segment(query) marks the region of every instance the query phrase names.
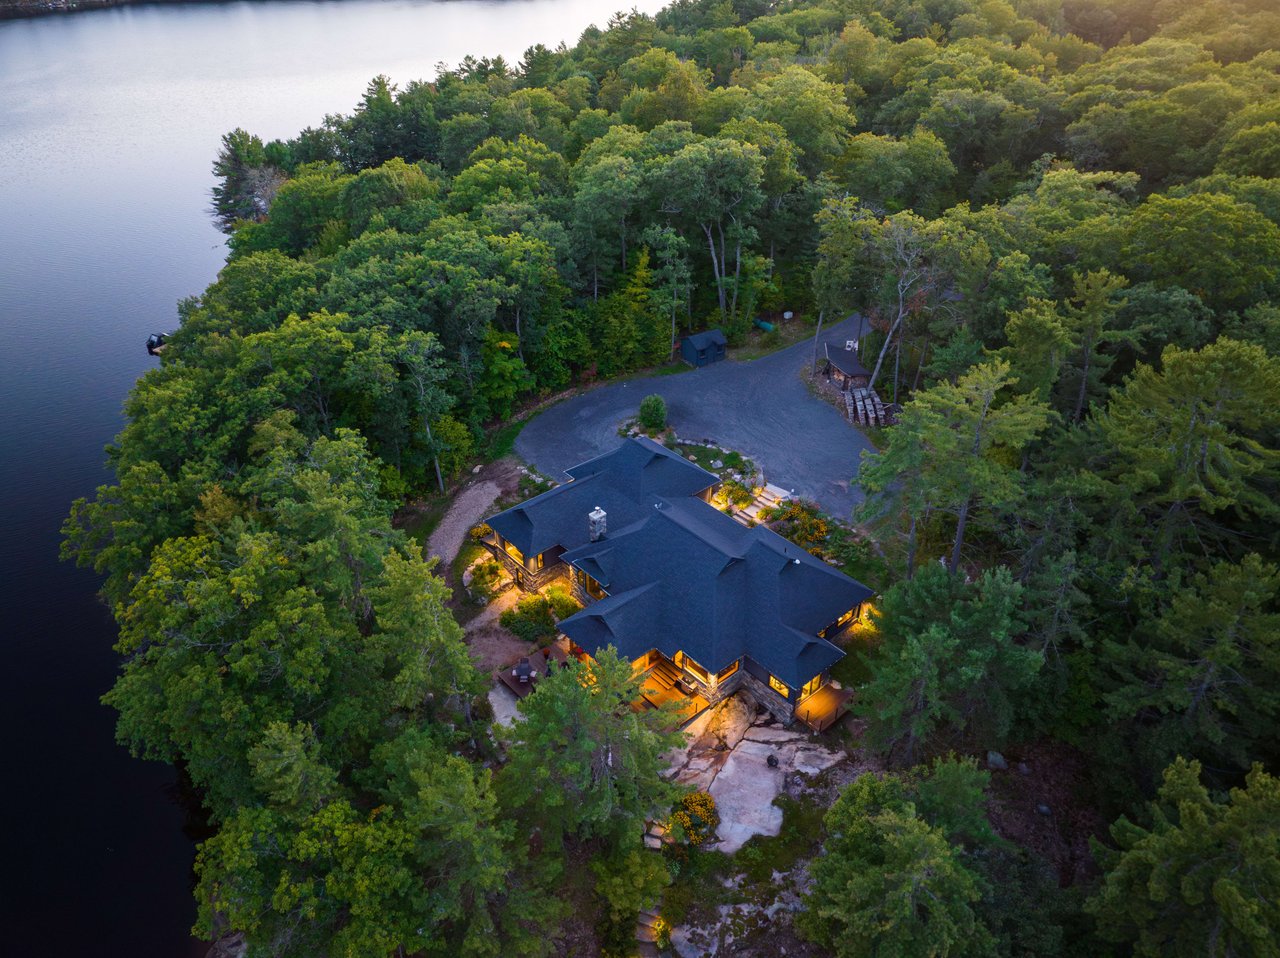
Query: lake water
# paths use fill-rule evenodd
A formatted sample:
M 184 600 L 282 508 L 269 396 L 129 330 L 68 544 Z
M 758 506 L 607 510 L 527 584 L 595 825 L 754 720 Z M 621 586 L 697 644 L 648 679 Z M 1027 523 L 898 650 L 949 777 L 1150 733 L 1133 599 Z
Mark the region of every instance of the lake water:
M 142 348 L 147 334 L 175 326 L 177 300 L 201 291 L 215 276 L 226 252 L 208 214 L 211 164 L 223 133 L 239 125 L 267 138 L 289 136 L 333 112 L 350 112 L 371 77 L 383 72 L 399 83 L 433 76 L 435 64 L 500 53 L 514 64 L 529 44 L 571 42 L 592 22 L 603 27 L 618 0 L 413 0 L 148 5 L 0 23 L 0 612 L 3 841 L 0 938 L 6 955 L 22 956 L 83 954 L 179 956 L 204 952 L 187 934 L 194 917 L 190 869 L 193 853 L 168 767 L 133 760 L 113 740 L 114 714 L 97 702 L 115 677 L 114 626 L 95 596 L 96 576 L 57 561 L 59 527 L 71 501 L 107 481 L 102 449 L 119 428 L 121 401 L 135 378 L 153 364 Z M 655 13 L 661 0 L 624 4 Z

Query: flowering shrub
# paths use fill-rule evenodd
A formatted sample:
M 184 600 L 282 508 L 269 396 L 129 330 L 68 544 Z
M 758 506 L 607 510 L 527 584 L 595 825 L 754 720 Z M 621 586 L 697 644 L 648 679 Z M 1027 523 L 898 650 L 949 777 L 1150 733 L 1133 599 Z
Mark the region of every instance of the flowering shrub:
M 795 500 L 788 500 L 768 512 L 767 519 L 778 523 L 777 532 L 797 545 L 809 551 L 820 555 L 831 531 L 827 521 L 814 506 Z
M 683 796 L 678 807 L 673 816 L 674 821 L 681 829 L 690 845 L 699 846 L 714 838 L 720 819 L 714 798 L 708 792 L 696 791 Z

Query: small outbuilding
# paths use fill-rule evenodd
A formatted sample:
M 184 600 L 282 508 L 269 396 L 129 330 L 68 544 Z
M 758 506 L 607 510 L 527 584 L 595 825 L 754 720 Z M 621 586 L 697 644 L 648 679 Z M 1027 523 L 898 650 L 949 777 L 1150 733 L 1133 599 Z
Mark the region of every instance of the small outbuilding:
M 844 392 L 852 388 L 866 388 L 870 379 L 870 373 L 859 360 L 857 342 L 854 338 L 841 341 L 829 341 L 825 343 L 825 354 L 826 362 L 824 373 L 827 379 L 835 384 Z
M 726 358 L 727 342 L 726 338 L 720 329 L 713 329 L 684 337 L 681 343 L 681 354 L 684 361 L 695 367 L 702 367 Z

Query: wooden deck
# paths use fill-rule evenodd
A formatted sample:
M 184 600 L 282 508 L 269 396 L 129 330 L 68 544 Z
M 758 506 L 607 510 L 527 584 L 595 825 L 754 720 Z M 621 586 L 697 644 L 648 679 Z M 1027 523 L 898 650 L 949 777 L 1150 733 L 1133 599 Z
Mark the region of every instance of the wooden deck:
M 632 706 L 637 710 L 669 707 L 678 716 L 681 725 L 690 721 L 710 706 L 708 700 L 700 694 L 688 694 L 679 684 L 680 671 L 671 663 L 663 660 L 641 674 L 642 695 Z
M 536 689 L 537 683 L 547 673 L 549 664 L 554 668 L 559 668 L 561 663 L 567 662 L 567 655 L 558 642 L 553 644 L 546 649 L 531 651 L 528 657 L 535 674 L 526 682 L 521 682 L 515 672 L 518 663 L 513 663 L 494 671 L 495 680 L 509 688 L 519 698 L 523 698 Z
M 854 696 L 854 691 L 846 689 L 838 689 L 829 684 L 819 689 L 796 706 L 794 716 L 815 732 L 822 732 L 829 728 L 844 714 L 847 704 Z

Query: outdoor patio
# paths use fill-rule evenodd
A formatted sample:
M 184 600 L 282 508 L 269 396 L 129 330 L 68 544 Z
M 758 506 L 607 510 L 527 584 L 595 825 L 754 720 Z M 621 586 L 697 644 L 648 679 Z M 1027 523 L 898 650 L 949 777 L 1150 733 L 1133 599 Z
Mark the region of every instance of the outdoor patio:
M 671 663 L 663 658 L 641 674 L 642 696 L 632 705 L 636 710 L 667 707 L 679 716 L 681 725 L 687 724 L 707 709 L 710 703 L 702 695 L 686 690 L 681 683 L 681 672 Z

